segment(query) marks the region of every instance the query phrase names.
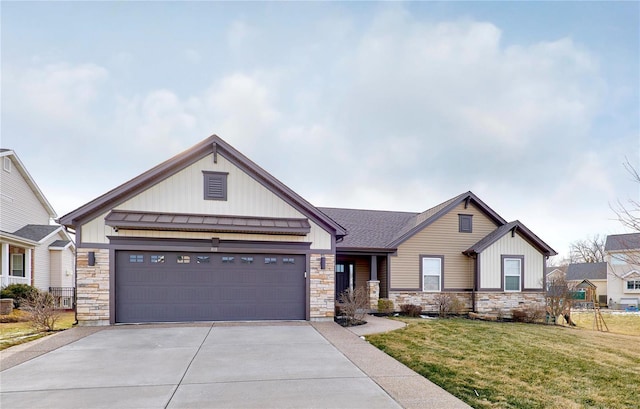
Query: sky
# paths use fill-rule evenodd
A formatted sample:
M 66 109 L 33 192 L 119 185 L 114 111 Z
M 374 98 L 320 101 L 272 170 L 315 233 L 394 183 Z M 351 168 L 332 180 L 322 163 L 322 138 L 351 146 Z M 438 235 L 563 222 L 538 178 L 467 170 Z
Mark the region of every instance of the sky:
M 0 2 L 1 85 L 0 145 L 15 151 L 60 217 L 215 133 L 316 206 L 421 212 L 469 189 L 508 221 L 519 220 L 558 252 L 566 255 L 570 243 L 596 234 L 626 233 L 610 207 L 640 198 L 640 190 L 622 164 L 640 165 L 640 2 L 25 2 Z

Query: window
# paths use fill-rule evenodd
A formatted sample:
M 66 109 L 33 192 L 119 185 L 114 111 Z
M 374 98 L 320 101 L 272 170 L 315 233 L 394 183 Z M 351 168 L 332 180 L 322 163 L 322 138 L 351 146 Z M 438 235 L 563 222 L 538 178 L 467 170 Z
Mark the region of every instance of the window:
M 190 263 L 190 256 L 186 255 L 178 255 L 177 258 L 177 263 L 180 264 L 186 264 Z
M 12 169 L 12 163 L 10 158 L 6 157 L 4 158 L 3 159 L 3 168 L 5 171 L 10 173 Z
M 70 298 L 66 297 L 64 298 L 63 299 L 63 307 L 66 308 L 70 308 L 71 306 L 71 302 Z
M 640 290 L 640 280 L 630 280 L 628 281 L 627 282 L 627 290 Z
M 283 264 L 295 264 L 295 262 L 294 258 L 283 258 L 282 260 Z
M 164 263 L 165 261 L 165 256 L 163 255 L 151 255 L 150 258 L 151 263 Z
M 222 259 L 222 263 L 233 263 L 235 258 L 236 257 L 230 256 L 223 256 Z
M 265 260 L 265 264 L 275 264 L 277 263 L 277 259 L 275 258 L 265 257 L 264 262 Z
M 443 257 L 422 257 L 422 265 L 423 291 L 430 292 L 437 292 L 441 291 L 442 267 L 443 261 Z
M 207 171 L 203 171 L 204 179 L 204 200 L 220 200 L 227 201 L 227 179 L 228 173 L 214 172 Z
M 472 233 L 472 219 L 473 215 L 471 215 L 459 214 L 459 232 L 466 233 Z
M 254 258 L 252 257 L 241 257 L 241 262 L 245 264 L 249 264 L 253 263 Z
M 197 256 L 196 258 L 196 262 L 197 264 L 210 263 L 210 257 L 208 256 Z
M 504 288 L 504 292 L 517 292 L 521 291 L 522 267 L 522 258 L 510 257 L 503 257 Z
M 139 254 L 134 254 L 129 256 L 129 262 L 132 263 L 143 263 L 144 261 L 144 256 Z
M 12 276 L 21 277 L 25 277 L 24 264 L 24 255 L 22 254 L 11 254 L 11 274 Z

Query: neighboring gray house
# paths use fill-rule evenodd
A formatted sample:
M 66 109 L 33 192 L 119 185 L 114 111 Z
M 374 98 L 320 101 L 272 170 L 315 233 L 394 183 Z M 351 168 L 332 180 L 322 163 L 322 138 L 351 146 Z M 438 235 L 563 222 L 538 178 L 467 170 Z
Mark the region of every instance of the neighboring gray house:
M 605 244 L 605 259 L 608 264 L 608 272 L 607 276 L 608 290 L 608 295 L 610 302 L 614 308 L 625 308 L 634 307 L 638 308 L 640 305 L 640 233 L 633 233 L 629 234 L 608 235 Z
M 565 279 L 570 283 L 576 285 L 580 283 L 584 280 L 587 280 L 594 285 L 598 301 L 602 305 L 606 305 L 608 300 L 607 269 L 607 262 L 599 262 L 597 263 L 577 263 L 569 264 L 566 271 Z
M 60 223 L 76 232 L 77 246 L 78 321 L 82 325 L 101 325 L 142 322 L 288 319 L 323 320 L 334 318 L 336 293 L 348 287 L 365 286 L 373 309 L 381 296 L 393 299 L 396 307 L 408 301 L 432 308 L 435 295 L 442 292 L 456 294 L 471 310 L 508 312 L 524 303 L 544 303 L 544 275 L 546 258 L 557 253 L 517 220 L 509 223 L 469 191 L 421 213 L 316 208 L 220 138 L 214 135 L 185 151 L 60 218 Z
M 46 291 L 52 288 L 61 296 L 63 288 L 65 297 L 59 302 L 66 307 L 72 308 L 74 281 L 75 246 L 72 239 L 62 226 L 50 223 L 58 216 L 40 189 L 14 151 L 6 149 L 0 149 L 1 168 L 0 173 L 0 193 L 1 197 L 0 216 L 0 278 L 2 287 L 15 283 L 29 284 Z

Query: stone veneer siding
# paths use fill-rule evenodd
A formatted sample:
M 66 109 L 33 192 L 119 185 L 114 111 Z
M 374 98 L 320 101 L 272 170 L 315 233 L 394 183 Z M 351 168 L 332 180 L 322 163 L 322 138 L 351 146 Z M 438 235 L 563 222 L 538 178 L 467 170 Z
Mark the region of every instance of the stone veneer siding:
M 325 269 L 321 269 L 321 254 L 310 254 L 310 319 L 314 321 L 333 320 L 335 312 L 335 255 L 325 254 Z
M 419 305 L 422 307 L 422 311 L 428 313 L 438 313 L 438 305 L 436 302 L 436 296 L 444 293 L 430 292 L 401 292 L 391 291 L 388 298 L 393 301 L 394 307 L 396 311 L 400 311 L 400 305 L 407 304 Z M 447 292 L 443 294 L 449 294 L 457 297 L 459 301 L 463 303 L 463 309 L 460 313 L 466 313 L 470 311 L 472 307 L 471 302 L 471 292 Z
M 476 292 L 475 296 L 476 300 L 476 312 L 482 314 L 486 314 L 504 317 L 505 318 L 512 318 L 512 309 L 527 305 L 537 305 L 544 308 L 546 304 L 545 292 L 516 292 L 512 293 L 494 292 Z M 415 292 L 397 292 L 391 291 L 388 298 L 393 301 L 395 310 L 400 312 L 400 305 L 405 304 L 409 304 L 420 305 L 425 313 L 438 313 L 438 307 L 435 296 L 441 293 Z M 463 309 L 460 313 L 466 313 L 472 311 L 472 292 L 446 292 L 446 294 L 455 295 L 464 305 Z
M 109 250 L 103 249 L 79 248 L 77 251 L 77 313 L 78 325 L 85 326 L 110 325 L 109 293 Z M 88 266 L 88 253 L 92 251 L 95 252 L 95 266 Z
M 476 292 L 476 313 L 483 314 L 499 315 L 507 318 L 511 318 L 513 309 L 526 305 L 537 305 L 543 309 L 546 305 L 546 301 L 545 292 L 510 292 L 506 293 L 500 292 Z
M 367 290 L 369 302 L 369 308 L 373 311 L 377 311 L 379 298 L 380 298 L 380 281 L 370 280 L 372 281 L 367 281 Z

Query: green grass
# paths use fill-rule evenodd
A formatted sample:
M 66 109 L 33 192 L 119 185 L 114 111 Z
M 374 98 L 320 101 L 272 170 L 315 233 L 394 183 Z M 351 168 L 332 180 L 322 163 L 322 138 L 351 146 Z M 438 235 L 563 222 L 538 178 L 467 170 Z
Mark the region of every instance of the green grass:
M 0 351 L 13 346 L 21 344 L 55 333 L 56 332 L 44 332 L 34 329 L 29 322 L 23 321 L 22 322 L 0 323 Z M 55 325 L 56 331 L 64 330 L 72 327 L 75 320 L 75 312 L 63 312 Z M 14 310 L 14 315 L 21 315 L 21 311 Z
M 406 328 L 388 333 L 366 337 L 371 343 L 475 408 L 640 408 L 640 337 L 590 331 L 581 329 L 529 324 L 474 321 L 463 319 L 436 320 L 402 319 L 409 324 Z
M 640 315 L 636 313 L 632 313 L 614 312 L 606 310 L 601 310 L 604 321 L 610 332 L 620 334 L 640 336 Z M 594 311 L 579 311 L 581 312 L 572 311 L 571 316 L 572 320 L 576 323 L 578 327 L 590 330 L 594 329 Z

